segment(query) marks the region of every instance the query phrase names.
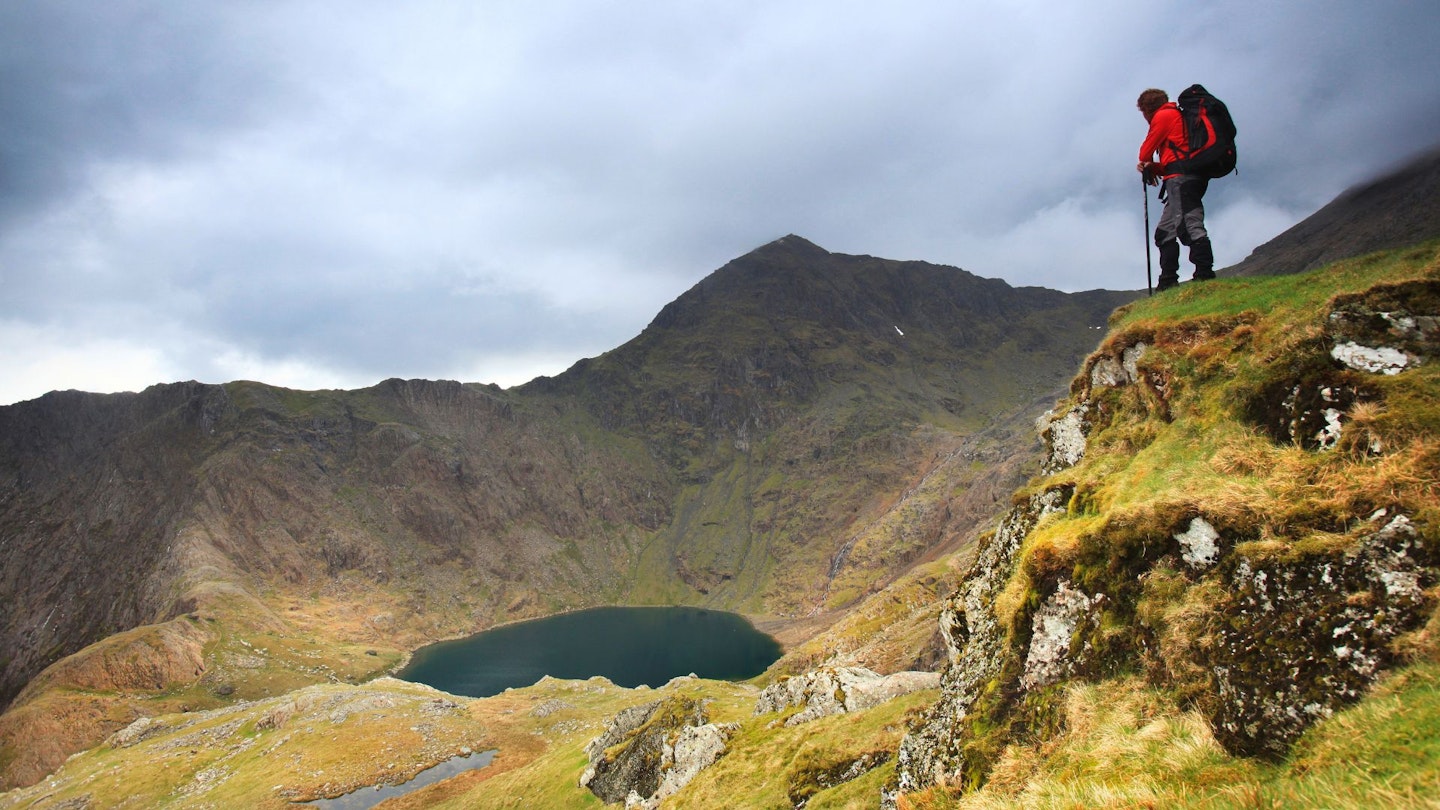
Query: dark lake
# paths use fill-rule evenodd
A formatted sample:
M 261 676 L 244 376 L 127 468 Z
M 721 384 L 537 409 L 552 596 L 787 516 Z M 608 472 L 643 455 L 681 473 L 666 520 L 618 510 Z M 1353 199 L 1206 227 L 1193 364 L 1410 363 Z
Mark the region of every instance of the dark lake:
M 488 697 L 509 687 L 527 687 L 546 675 L 564 679 L 585 679 L 600 674 L 620 686 L 661 685 L 673 678 L 693 673 L 706 679 L 743 680 L 760 674 L 781 655 L 780 645 L 737 614 L 686 607 L 611 607 L 597 608 L 499 627 L 467 638 L 434 644 L 417 650 L 408 665 L 395 676 L 463 696 Z

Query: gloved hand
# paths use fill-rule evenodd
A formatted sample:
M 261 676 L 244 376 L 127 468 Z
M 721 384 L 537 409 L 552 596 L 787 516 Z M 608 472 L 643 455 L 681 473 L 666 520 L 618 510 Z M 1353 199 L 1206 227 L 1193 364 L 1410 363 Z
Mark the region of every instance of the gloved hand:
M 1141 165 L 1142 178 L 1145 184 L 1151 186 L 1159 185 L 1161 177 L 1164 173 L 1160 164 L 1152 162 Z

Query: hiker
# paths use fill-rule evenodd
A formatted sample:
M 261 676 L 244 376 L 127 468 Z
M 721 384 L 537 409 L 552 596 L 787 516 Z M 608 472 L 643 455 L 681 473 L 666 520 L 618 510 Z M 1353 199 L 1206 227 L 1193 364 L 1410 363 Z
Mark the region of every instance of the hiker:
M 1179 285 L 1180 245 L 1189 246 L 1189 258 L 1194 267 L 1193 281 L 1215 279 L 1213 251 L 1204 223 L 1203 197 L 1209 185 L 1209 176 L 1197 174 L 1166 172 L 1166 166 L 1188 154 L 1186 127 L 1179 105 L 1170 101 L 1166 91 L 1151 88 L 1144 91 L 1138 98 L 1137 107 L 1150 125 L 1140 149 L 1137 167 L 1148 185 L 1163 184 L 1160 196 L 1164 207 L 1154 234 L 1154 243 L 1158 247 L 1160 274 L 1156 290 L 1161 291 Z

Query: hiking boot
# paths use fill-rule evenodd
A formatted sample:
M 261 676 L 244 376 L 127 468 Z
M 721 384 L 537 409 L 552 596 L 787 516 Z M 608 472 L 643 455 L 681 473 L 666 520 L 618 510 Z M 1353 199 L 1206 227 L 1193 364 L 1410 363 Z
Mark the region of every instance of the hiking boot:
M 1156 288 L 1157 292 L 1166 290 L 1178 286 L 1180 282 L 1178 276 L 1172 276 L 1162 275 L 1157 283 Z
M 1206 237 L 1195 241 L 1190 247 L 1190 260 L 1195 268 L 1193 280 L 1197 281 L 1214 279 L 1215 275 L 1213 271 L 1214 257 L 1210 239 Z

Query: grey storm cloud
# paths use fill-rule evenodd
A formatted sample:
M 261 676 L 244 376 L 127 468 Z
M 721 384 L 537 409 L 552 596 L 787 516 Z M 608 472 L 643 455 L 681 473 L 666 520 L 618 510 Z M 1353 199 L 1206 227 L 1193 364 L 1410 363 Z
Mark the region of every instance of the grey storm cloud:
M 958 265 L 979 275 L 1067 290 L 1145 287 L 1142 201 L 1132 166 L 1145 125 L 1133 106 L 1140 89 L 1203 83 L 1228 102 L 1240 126 L 1241 174 L 1216 184 L 1206 202 L 1221 264 L 1231 263 L 1348 187 L 1432 145 L 1440 128 L 1440 10 L 1428 2 L 1119 2 L 1106 4 L 898 2 L 459 2 L 231 2 L 14 0 L 0 5 L 0 336 L 0 403 L 59 389 L 124 390 L 169 380 L 254 378 L 291 387 L 361 386 L 394 375 L 515 383 L 612 348 L 637 333 L 663 305 L 727 260 L 791 231 L 832 250 Z

